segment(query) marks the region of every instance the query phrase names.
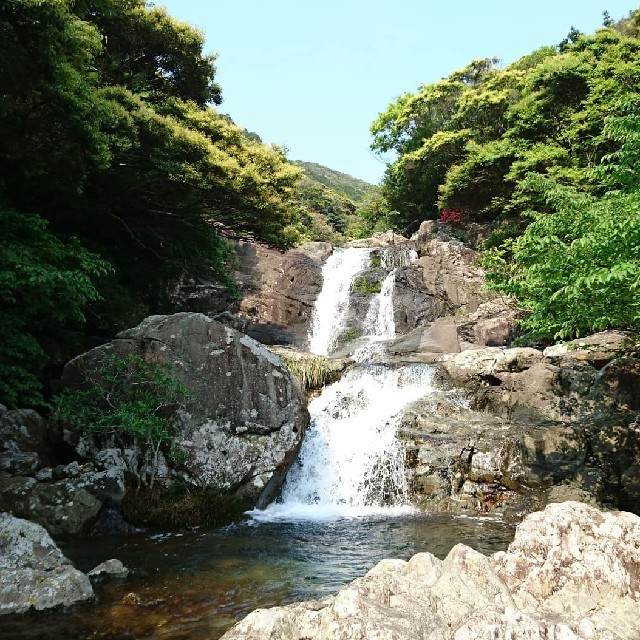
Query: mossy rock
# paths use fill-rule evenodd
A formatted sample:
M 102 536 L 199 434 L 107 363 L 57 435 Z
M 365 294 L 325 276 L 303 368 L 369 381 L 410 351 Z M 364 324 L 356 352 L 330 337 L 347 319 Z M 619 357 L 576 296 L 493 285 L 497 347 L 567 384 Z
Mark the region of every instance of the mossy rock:
M 135 487 L 127 491 L 122 504 L 123 514 L 126 520 L 132 524 L 140 526 L 150 526 L 168 530 L 179 530 L 198 526 L 209 527 L 219 527 L 241 519 L 244 512 L 253 506 L 249 500 L 235 495 L 223 494 L 210 488 L 193 487 L 186 485 L 176 485 L 169 489 L 159 488 L 150 489 L 143 487 L 136 491 Z
M 353 292 L 361 295 L 368 295 L 380 293 L 381 289 L 381 282 L 378 280 L 372 280 L 366 277 L 358 277 L 353 280 L 352 289 Z

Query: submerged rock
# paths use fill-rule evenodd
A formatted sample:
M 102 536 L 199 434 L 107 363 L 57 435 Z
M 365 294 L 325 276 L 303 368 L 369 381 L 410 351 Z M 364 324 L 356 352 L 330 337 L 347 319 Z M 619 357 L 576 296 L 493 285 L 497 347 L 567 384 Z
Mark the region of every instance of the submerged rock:
M 175 416 L 179 427 L 175 443 L 185 459 L 180 461 L 180 475 L 198 486 L 246 498 L 258 506 L 264 506 L 275 497 L 290 465 L 297 455 L 308 420 L 305 396 L 280 359 L 258 342 L 202 314 L 182 313 L 169 316 L 151 316 L 136 327 L 120 333 L 115 340 L 80 356 L 66 365 L 62 382 L 70 386 L 82 385 L 83 370 L 97 367 L 105 354 L 124 355 L 135 354 L 156 362 L 169 364 L 192 398 L 188 405 L 179 408 Z M 102 468 L 108 470 L 111 458 L 113 468 L 136 468 L 143 464 L 141 452 L 127 448 L 116 455 L 108 451 L 114 448 L 114 442 L 88 441 L 69 429 L 66 437 L 85 458 L 96 459 Z M 173 476 L 172 462 L 162 458 L 158 480 L 168 484 Z
M 45 529 L 37 524 L 2 513 L 0 517 L 0 614 L 23 613 L 32 608 L 42 610 L 62 605 L 67 606 L 93 597 L 93 592 L 89 578 L 84 574 L 73 567 L 55 544 Z
M 532 514 L 518 527 L 514 541 L 507 551 L 487 557 L 463 545 L 457 545 L 442 562 L 429 553 L 417 554 L 407 562 L 400 560 L 383 560 L 363 577 L 342 588 L 335 597 L 254 611 L 223 636 L 223 640 L 367 640 L 374 638 L 389 640 L 490 640 L 514 638 L 585 640 L 603 639 L 634 640 L 640 636 L 640 517 L 627 513 L 604 513 L 581 503 L 550 504 L 543 512 Z
M 90 579 L 95 582 L 99 582 L 113 578 L 126 578 L 129 574 L 129 570 L 119 559 L 110 559 L 101 563 L 93 569 L 87 574 Z

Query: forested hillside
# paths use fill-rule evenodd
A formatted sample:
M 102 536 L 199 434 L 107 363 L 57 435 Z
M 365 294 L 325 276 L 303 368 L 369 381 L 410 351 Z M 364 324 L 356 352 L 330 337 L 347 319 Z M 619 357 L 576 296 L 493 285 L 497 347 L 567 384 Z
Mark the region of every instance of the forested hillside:
M 448 220 L 461 237 L 471 222 L 484 227 L 484 261 L 493 287 L 516 297 L 525 311 L 522 324 L 530 339 L 566 338 L 609 327 L 640 330 L 640 186 L 637 169 L 640 152 L 640 10 L 616 24 L 606 17 L 604 27 L 591 36 L 572 30 L 561 44 L 542 48 L 503 68 L 495 59 L 473 61 L 464 69 L 395 100 L 372 125 L 374 151 L 395 153 L 380 189 L 312 162 L 289 163 L 282 148 L 267 145 L 217 110 L 224 94 L 216 81 L 215 56 L 203 53 L 204 34 L 144 0 L 4 0 L 0 5 L 0 225 L 0 402 L 12 406 L 42 404 L 42 383 L 65 359 L 151 314 L 172 311 L 169 292 L 184 277 L 225 283 L 231 288 L 235 256 L 228 239 L 254 239 L 284 250 L 306 239 L 339 243 L 391 227 L 409 234 L 424 219 Z
M 318 182 L 357 203 L 363 200 L 372 191 L 372 185 L 362 180 L 355 178 L 351 175 L 336 171 L 328 167 L 316 163 L 297 160 L 295 164 L 301 168 L 308 177 Z
M 496 59 L 478 60 L 434 84 L 420 86 L 416 92 L 402 95 L 383 112 L 371 126 L 374 151 L 397 153 L 397 159 L 389 165 L 381 188 L 388 208 L 381 210 L 377 225 L 386 223 L 400 230 L 414 228 L 421 220 L 438 218 L 460 228 L 477 221 L 494 231 L 485 241 L 485 263 L 494 288 L 517 297 L 525 312 L 522 323 L 531 338 L 568 338 L 611 327 L 640 330 L 640 196 L 638 176 L 640 149 L 640 10 L 614 24 L 606 13 L 603 28 L 588 36 L 573 29 L 560 45 L 544 47 L 503 68 Z
M 370 231 L 365 222 L 365 213 L 379 193 L 378 188 L 366 182 L 316 163 L 295 161 L 295 165 L 303 169 L 303 174 L 297 183 L 295 212 L 298 220 L 298 228 L 303 239 L 332 242 L 334 244 L 341 244 L 352 237 L 364 237 Z

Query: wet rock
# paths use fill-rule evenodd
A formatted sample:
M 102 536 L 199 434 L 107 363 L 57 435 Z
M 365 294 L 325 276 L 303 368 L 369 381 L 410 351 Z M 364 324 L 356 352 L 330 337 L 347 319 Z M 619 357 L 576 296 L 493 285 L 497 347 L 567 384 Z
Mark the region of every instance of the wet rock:
M 2 513 L 0 517 L 0 614 L 22 613 L 32 609 L 41 610 L 62 605 L 67 606 L 93 597 L 93 591 L 88 577 L 74 568 L 57 547 L 45 529 L 37 524 Z
M 101 582 L 106 580 L 115 578 L 118 579 L 126 578 L 129 574 L 129 570 L 119 559 L 110 559 L 100 564 L 90 571 L 87 574 L 92 582 Z
M 65 367 L 63 383 L 71 386 L 81 384 L 83 368 L 95 367 L 105 353 L 140 355 L 146 359 L 170 364 L 194 400 L 178 410 L 175 417 L 180 426 L 175 445 L 186 455 L 180 467 L 182 476 L 200 486 L 247 498 L 255 504 L 264 505 L 275 496 L 291 463 L 297 454 L 308 419 L 304 394 L 279 358 L 253 339 L 200 314 L 183 313 L 170 316 L 152 316 L 134 328 L 120 333 L 115 341 L 79 356 Z M 66 436 L 82 456 L 99 459 L 102 466 L 109 465 L 109 454 L 102 450 L 116 448 L 109 442 L 90 442 L 69 430 Z M 122 469 L 122 462 L 136 452 L 129 450 L 113 458 L 114 468 Z M 172 473 L 171 462 L 165 461 L 167 467 L 158 474 L 160 481 L 171 482 Z M 125 463 L 128 469 L 138 469 L 143 463 L 140 457 Z
M 375 233 L 374 235 L 369 238 L 353 240 L 345 244 L 346 247 L 357 248 L 376 248 L 387 247 L 406 243 L 406 238 L 390 229 L 384 232 Z
M 630 356 L 615 359 L 600 368 L 580 358 L 545 357 L 539 350 L 487 348 L 443 356 L 441 366 L 445 374 L 443 391 L 429 402 L 417 403 L 405 413 L 399 432 L 407 451 L 407 475 L 415 503 L 430 510 L 463 511 L 474 510 L 524 514 L 532 507 L 545 505 L 548 501 L 577 497 L 594 504 L 637 510 L 639 493 L 636 472 L 640 459 L 640 430 L 635 402 L 640 384 L 638 361 Z M 459 402 L 450 385 L 466 398 L 467 404 Z
M 428 553 L 417 554 L 409 561 L 383 560 L 363 577 L 342 588 L 335 597 L 254 611 L 223 636 L 223 640 L 309 640 L 385 638 L 395 640 L 434 638 L 445 640 L 491 640 L 497 638 L 563 638 L 578 640 L 601 638 L 633 640 L 640 635 L 640 592 L 637 568 L 640 564 L 640 518 L 629 513 L 604 513 L 586 505 L 570 502 L 548 506 L 545 511 L 531 515 L 518 527 L 514 541 L 507 551 L 486 557 L 464 545 L 455 546 L 443 562 Z
M 240 300 L 234 300 L 218 286 L 202 283 L 182 283 L 175 295 L 182 309 L 195 312 L 203 312 L 265 344 L 293 344 L 302 345 L 306 343 L 314 303 L 322 285 L 321 267 L 332 251 L 331 244 L 322 242 L 309 242 L 286 252 L 281 252 L 256 243 L 238 242 L 236 246 L 238 268 L 234 275 L 240 291 Z

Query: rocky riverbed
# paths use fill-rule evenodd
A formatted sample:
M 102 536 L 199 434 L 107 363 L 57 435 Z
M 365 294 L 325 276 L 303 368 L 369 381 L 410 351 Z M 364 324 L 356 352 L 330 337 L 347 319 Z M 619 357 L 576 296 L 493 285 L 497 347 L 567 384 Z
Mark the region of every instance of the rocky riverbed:
M 551 638 L 571 640 L 636 640 L 640 635 L 640 517 L 627 513 L 603 513 L 580 502 L 547 505 L 546 510 L 529 515 L 517 529 L 515 538 L 507 550 L 487 557 L 464 545 L 456 545 L 443 561 L 428 553 L 415 554 L 410 560 L 383 560 L 365 575 L 325 599 L 255 611 L 223 636 L 223 640 L 369 640 L 376 638 L 391 640 L 433 639 L 444 640 L 489 640 L 513 638 Z

